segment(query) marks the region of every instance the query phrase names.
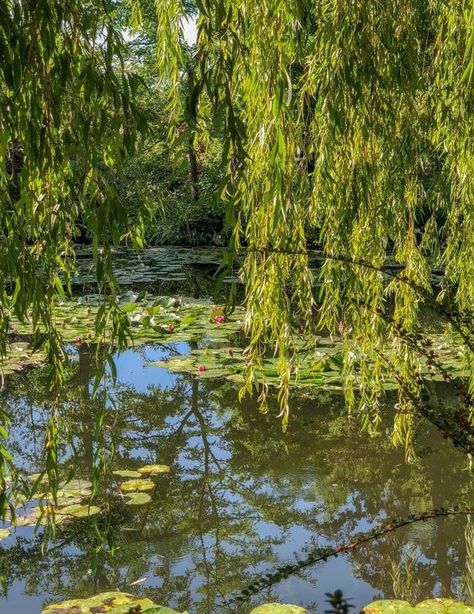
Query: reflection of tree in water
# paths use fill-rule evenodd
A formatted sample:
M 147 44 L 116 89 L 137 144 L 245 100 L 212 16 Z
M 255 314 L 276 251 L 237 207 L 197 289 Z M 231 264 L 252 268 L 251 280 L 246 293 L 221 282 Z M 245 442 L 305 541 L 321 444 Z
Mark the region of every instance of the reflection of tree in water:
M 400 517 L 431 505 L 437 507 L 471 493 L 462 455 L 436 436 L 428 426 L 421 425 L 419 442 L 420 462 L 409 466 L 385 437 L 370 439 L 360 433 L 358 425 L 346 421 L 340 397 L 327 393 L 314 399 L 301 397 L 295 404 L 288 432 L 284 435 L 272 415 L 260 416 L 251 400 L 239 406 L 233 385 L 221 381 L 197 380 L 188 375 L 174 377 L 170 386 L 150 387 L 144 394 L 121 382 L 91 397 L 89 383 L 94 374 L 89 357 L 83 348 L 76 371 L 72 371 L 62 396 L 61 417 L 66 444 L 62 452 L 66 463 L 75 465 L 85 477 L 90 475 L 96 443 L 95 418 L 98 411 L 105 412 L 106 443 L 115 447 L 114 468 L 132 469 L 147 463 L 171 464 L 172 473 L 158 478 L 152 504 L 139 508 L 128 508 L 115 498 L 109 499 L 110 510 L 96 520 L 99 532 L 92 531 L 90 520 L 58 527 L 57 541 L 42 558 L 39 539 L 23 539 L 2 554 L 1 564 L 7 587 L 20 577 L 31 594 L 50 594 L 60 597 L 85 595 L 116 587 L 123 588 L 141 576 L 154 576 L 152 586 L 141 589 L 154 601 L 185 609 L 198 599 L 192 611 L 211 612 L 224 609 L 224 598 L 266 571 L 284 563 L 301 544 L 292 542 L 294 529 L 305 531 L 306 549 L 319 545 L 345 543 L 351 534 L 388 518 Z M 461 521 L 433 521 L 408 530 L 400 530 L 349 555 L 355 574 L 388 597 L 413 587 L 414 593 L 425 598 L 439 588 L 440 594 L 451 594 L 465 575 L 466 547 Z M 26 377 L 17 377 L 4 395 L 15 421 L 11 445 L 31 470 L 41 468 L 43 431 L 47 418 L 49 398 L 40 381 L 40 372 L 32 372 Z M 415 547 L 417 556 L 404 568 L 397 586 L 393 573 Z M 318 577 L 318 568 L 306 570 L 301 576 L 311 583 Z M 106 474 L 103 487 L 117 488 L 111 475 Z M 411 573 L 417 578 L 416 587 L 406 576 Z M 277 585 L 268 598 L 279 597 Z M 436 453 L 429 453 L 435 436 Z M 27 446 L 22 439 L 30 432 Z

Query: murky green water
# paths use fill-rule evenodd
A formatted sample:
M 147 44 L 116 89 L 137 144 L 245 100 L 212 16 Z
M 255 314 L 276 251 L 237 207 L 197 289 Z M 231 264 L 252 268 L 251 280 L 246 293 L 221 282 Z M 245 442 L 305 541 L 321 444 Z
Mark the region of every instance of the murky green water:
M 190 375 L 171 374 L 148 363 L 191 350 L 188 344 L 150 345 L 116 356 L 117 382 L 105 379 L 97 396 L 92 397 L 93 363 L 86 347 L 81 348 L 63 394 L 60 410 L 62 428 L 61 466 L 76 466 L 80 477 L 91 477 L 97 457 L 96 415 L 104 415 L 103 434 L 113 465 L 105 475 L 101 503 L 109 509 L 94 520 L 79 520 L 61 526 L 43 554 L 40 536 L 25 526 L 0 543 L 0 573 L 5 579 L 0 599 L 0 612 L 38 614 L 45 603 L 119 588 L 192 613 L 249 612 L 250 606 L 231 602 L 240 590 L 262 574 L 308 556 L 315 547 L 350 543 L 352 536 L 388 520 L 435 507 L 473 501 L 472 481 L 467 458 L 425 421 L 419 419 L 416 463 L 406 464 L 403 450 L 395 449 L 384 434 L 371 440 L 347 419 L 340 394 L 319 391 L 313 396 L 293 396 L 288 433 L 282 433 L 276 414 L 260 415 L 252 398 L 239 404 L 235 385 L 225 380 L 200 380 Z M 419 522 L 322 564 L 317 564 L 276 584 L 253 599 L 252 603 L 276 600 L 302 604 L 312 611 L 325 609 L 324 594 L 339 588 L 358 607 L 380 596 L 420 600 L 435 595 L 474 600 L 474 522 L 463 516 Z M 39 370 L 11 377 L 1 398 L 13 419 L 10 447 L 28 474 L 43 468 L 45 428 L 53 407 Z M 148 463 L 169 464 L 172 472 L 157 477 L 151 503 L 137 508 L 125 506 L 111 469 L 134 469 Z M 387 429 L 391 409 L 387 401 Z M 442 384 L 436 393 L 444 395 Z

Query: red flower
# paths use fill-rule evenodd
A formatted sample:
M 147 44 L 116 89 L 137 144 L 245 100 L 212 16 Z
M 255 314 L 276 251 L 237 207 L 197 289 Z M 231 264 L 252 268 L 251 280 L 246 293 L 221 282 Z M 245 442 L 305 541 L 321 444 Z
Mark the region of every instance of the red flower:
M 169 323 L 167 327 L 167 329 L 169 332 L 173 332 L 174 330 L 174 325 L 171 323 Z
M 206 370 L 206 369 L 205 365 L 202 365 L 202 364 L 198 366 L 198 371 L 201 372 L 205 372 Z
M 214 318 L 214 321 L 219 324 L 223 323 L 224 321 L 225 320 L 223 315 L 219 315 Z

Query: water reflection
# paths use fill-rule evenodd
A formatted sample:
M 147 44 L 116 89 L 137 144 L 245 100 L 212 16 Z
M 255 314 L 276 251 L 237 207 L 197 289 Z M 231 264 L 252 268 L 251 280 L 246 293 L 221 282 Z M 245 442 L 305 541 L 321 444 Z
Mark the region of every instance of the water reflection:
M 117 495 L 117 482 L 109 471 L 102 480 L 105 511 L 96 521 L 82 520 L 58 527 L 57 538 L 43 555 L 40 536 L 34 537 L 32 529 L 22 528 L 1 544 L 0 573 L 6 578 L 0 611 L 8 604 L 24 614 L 37 613 L 45 602 L 118 588 L 144 594 L 157 602 L 198 613 L 249 611 L 250 607 L 230 603 L 229 598 L 261 574 L 298 557 L 303 558 L 313 547 L 346 543 L 354 533 L 372 528 L 387 518 L 404 517 L 411 512 L 472 499 L 472 486 L 465 457 L 424 422 L 419 424 L 418 461 L 408 466 L 403 451 L 394 449 L 386 437 L 370 439 L 360 433 L 358 424 L 348 422 L 340 395 L 320 391 L 316 397 L 294 397 L 289 430 L 284 434 L 274 415 L 260 415 L 251 399 L 239 405 L 235 386 L 224 380 L 200 380 L 148 366 L 148 362 L 190 349 L 183 345 L 165 347 L 149 346 L 117 356 L 117 383 L 105 382 L 96 396 L 90 393 L 94 370 L 90 352 L 83 347 L 68 377 L 61 404 L 62 440 L 61 458 L 64 466 L 75 465 L 84 477 L 90 477 L 96 461 L 97 443 L 96 416 L 103 412 L 105 445 L 116 469 L 133 469 L 147 463 L 170 464 L 172 472 L 159 477 L 151 504 L 138 508 L 126 507 Z M 472 577 L 474 549 L 472 526 L 464 516 L 415 524 L 325 564 L 312 567 L 273 586 L 256 599 L 300 603 L 310 609 L 324 603 L 324 593 L 340 588 L 359 607 L 380 596 L 421 599 L 434 595 L 473 599 Z M 41 470 L 44 460 L 44 431 L 52 407 L 39 370 L 13 377 L 2 398 L 13 419 L 10 447 L 28 472 Z M 145 576 L 146 580 L 130 589 L 131 583 Z

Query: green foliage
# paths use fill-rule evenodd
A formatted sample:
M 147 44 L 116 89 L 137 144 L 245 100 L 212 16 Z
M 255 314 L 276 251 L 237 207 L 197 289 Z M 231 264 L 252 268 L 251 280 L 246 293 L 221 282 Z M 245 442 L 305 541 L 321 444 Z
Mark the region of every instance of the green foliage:
M 4 356 L 10 320 L 13 315 L 20 320 L 31 317 L 34 331 L 41 325 L 47 334 L 41 340 L 48 354 L 48 367 L 53 382 L 58 382 L 63 372 L 63 353 L 61 335 L 54 321 L 53 310 L 57 300 L 65 298 L 75 266 L 74 242 L 81 233 L 92 241 L 98 285 L 103 299 L 95 325 L 98 332 L 109 328 L 120 344 L 127 338 L 126 324 L 115 305 L 116 284 L 111 268 L 111 244 L 128 239 L 136 245 L 142 244 L 136 227 L 129 224 L 126 209 L 120 201 L 111 179 L 135 149 L 138 131 L 145 129 L 144 115 L 134 102 L 140 78 L 125 69 L 122 56 L 122 38 L 107 14 L 107 3 L 96 1 L 85 3 L 79 0 L 66 3 L 55 0 L 24 1 L 6 0 L 0 10 L 0 309 L 1 322 L 0 355 Z
M 472 614 L 474 610 L 473 606 L 448 598 L 437 598 L 423 601 L 413 606 L 406 601 L 396 600 L 381 600 L 373 602 L 362 609 L 363 614 L 408 614 L 412 612 L 418 612 L 426 614 Z
M 247 287 L 248 370 L 244 393 L 260 387 L 257 375 L 268 347 L 275 351 L 281 383 L 280 398 L 285 424 L 288 418 L 288 387 L 298 361 L 295 333 L 302 330 L 310 337 L 316 328 L 343 334 L 347 400 L 360 408 L 364 427 L 374 433 L 381 422 L 379 398 L 388 370 L 401 379 L 399 437 L 405 439 L 413 421 L 413 404 L 423 386 L 417 353 L 406 340 L 418 321 L 420 305 L 427 300 L 446 301 L 446 313 L 455 321 L 467 362 L 472 365 L 473 243 L 473 165 L 472 8 L 467 1 L 384 0 L 380 2 L 325 0 L 317 3 L 244 0 L 204 0 L 200 3 L 198 48 L 196 54 L 199 100 L 194 108 L 214 104 L 214 121 L 224 127 L 224 156 L 229 168 L 226 192 L 233 229 L 232 247 L 249 246 L 242 271 Z M 307 244 L 321 244 L 325 261 L 319 274 L 319 296 L 313 297 L 313 279 L 308 262 Z M 389 247 L 401 269 L 390 281 L 382 274 Z M 431 286 L 431 273 L 439 267 L 446 269 L 442 291 L 436 297 Z M 171 44 L 166 64 L 174 66 L 180 61 Z M 390 346 L 390 370 L 379 355 Z M 357 372 L 363 382 L 355 387 L 353 373 Z M 361 353 L 362 360 L 353 361 L 354 350 Z
M 252 610 L 250 614 L 309 614 L 308 610 L 301 607 L 295 605 L 274 603 L 270 603 L 268 604 L 264 604 Z
M 131 159 L 117 183 L 117 190 L 132 219 L 135 220 L 146 211 L 143 231 L 145 240 L 149 245 L 205 245 L 214 244 L 223 245 L 225 241 L 223 207 L 218 198 L 218 192 L 222 177 L 218 144 L 215 138 L 209 147 L 203 144 L 196 147 L 196 153 L 199 169 L 199 199 L 192 199 L 188 155 L 185 144 L 170 150 L 163 132 L 166 127 L 167 116 L 162 112 L 157 116 L 150 112 L 149 123 L 152 131 L 145 145 L 138 154 Z
M 70 614 L 86 614 L 104 612 L 111 614 L 127 614 L 136 612 L 152 614 L 179 614 L 176 610 L 155 604 L 149 599 L 136 597 L 127 593 L 115 592 L 102 593 L 93 597 L 82 599 L 69 600 L 59 603 L 50 605 L 42 611 L 42 614 Z
M 138 92 L 140 102 L 146 114 L 150 130 L 138 153 L 130 160 L 118 182 L 118 191 L 133 219 L 139 218 L 144 210 L 149 210 L 143 234 L 149 244 L 166 244 L 193 245 L 217 243 L 223 244 L 224 211 L 219 199 L 219 190 L 223 177 L 223 170 L 221 165 L 222 137 L 218 132 L 196 135 L 196 128 L 202 124 L 201 114 L 209 111 L 201 108 L 199 118 L 187 102 L 187 96 L 193 89 L 193 52 L 188 47 L 181 34 L 181 17 L 189 14 L 190 8 L 177 1 L 169 3 L 152 3 L 142 0 L 134 4 L 140 7 L 141 18 L 134 26 L 132 40 L 127 44 L 126 55 L 130 64 L 144 81 Z M 172 36 L 177 65 L 168 65 L 166 73 L 160 68 L 161 58 L 169 57 L 165 54 Z M 132 14 L 127 14 L 127 5 L 120 4 L 115 20 L 132 19 Z M 169 95 L 169 88 L 178 93 L 177 97 Z
M 76 267 L 74 241 L 80 237 L 91 240 L 100 300 L 90 338 L 121 347 L 131 338 L 131 320 L 118 303 L 118 283 L 112 269 L 112 245 L 126 240 L 141 248 L 144 234 L 152 241 L 201 243 L 220 234 L 221 214 L 217 191 L 226 205 L 226 226 L 232 233 L 229 259 L 246 246 L 242 277 L 246 285 L 245 331 L 249 337 L 242 394 L 258 390 L 264 408 L 267 386 L 260 376 L 269 349 L 273 352 L 284 425 L 288 422 L 289 387 L 300 371 L 299 338 L 313 339 L 316 330 L 341 335 L 344 386 L 348 403 L 359 407 L 363 427 L 373 434 L 382 424 L 380 397 L 391 377 L 400 389 L 394 441 L 408 443 L 414 431 L 414 412 L 425 386 L 426 347 L 420 347 L 420 309 L 428 301 L 451 323 L 453 343 L 458 344 L 471 387 L 462 396 L 470 408 L 474 391 L 472 308 L 474 302 L 473 73 L 474 12 L 468 0 L 379 0 L 324 0 L 309 4 L 300 0 L 199 0 L 197 47 L 190 49 L 183 39 L 182 20 L 196 8 L 190 2 L 109 1 L 7 0 L 0 9 L 0 354 L 6 356 L 11 322 L 32 326 L 32 347 L 44 347 L 51 382 L 57 386 L 64 374 L 65 355 L 62 335 L 54 316 L 58 301 L 65 302 Z M 321 245 L 323 265 L 317 274 L 317 296 L 307 248 L 309 244 Z M 54 479 L 57 433 L 53 415 L 47 444 L 50 478 Z M 401 270 L 390 276 L 383 274 L 389 248 Z M 146 132 L 146 118 L 154 132 L 136 153 L 139 133 Z M 445 270 L 440 290 L 432 289 L 432 273 Z M 9 453 L 2 448 L 1 476 L 5 477 Z M 125 43 L 121 34 L 129 23 L 133 39 Z M 165 213 L 156 225 L 147 223 L 161 209 Z M 7 416 L 0 436 L 7 439 Z

